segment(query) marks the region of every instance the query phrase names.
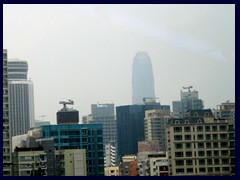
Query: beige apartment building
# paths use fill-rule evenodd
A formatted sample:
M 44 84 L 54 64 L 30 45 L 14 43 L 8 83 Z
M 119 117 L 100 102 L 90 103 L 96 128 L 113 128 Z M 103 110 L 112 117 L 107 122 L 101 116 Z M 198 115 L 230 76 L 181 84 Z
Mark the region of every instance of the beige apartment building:
M 110 167 L 106 167 L 104 168 L 105 174 L 105 176 L 119 176 L 119 166 L 108 166 Z
M 206 110 L 193 110 L 188 112 L 188 117 L 181 119 L 173 119 L 169 120 L 167 128 L 167 136 L 169 159 L 169 168 L 171 176 L 193 176 L 200 175 L 198 176 L 224 175 L 228 176 L 235 175 L 235 134 L 234 123 L 232 120 L 220 119 L 215 119 L 210 109 Z

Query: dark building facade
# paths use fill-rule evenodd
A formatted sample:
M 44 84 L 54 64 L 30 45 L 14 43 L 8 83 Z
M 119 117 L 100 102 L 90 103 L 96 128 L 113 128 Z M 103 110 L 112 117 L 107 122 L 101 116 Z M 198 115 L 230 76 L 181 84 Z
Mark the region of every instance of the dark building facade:
M 129 154 L 137 154 L 138 152 L 138 141 L 143 141 L 144 139 L 144 123 L 145 111 L 148 110 L 168 108 L 170 109 L 170 106 L 161 106 L 160 103 L 152 103 L 154 104 L 136 105 L 129 105 L 116 107 L 117 125 L 117 133 L 118 155 L 118 159 L 121 159 L 122 156 Z
M 66 149 L 86 149 L 87 175 L 88 176 L 104 176 L 104 150 L 103 146 L 102 125 L 100 124 L 69 124 L 67 125 L 54 125 L 42 126 L 42 134 L 43 138 L 54 138 L 54 145 L 57 150 Z

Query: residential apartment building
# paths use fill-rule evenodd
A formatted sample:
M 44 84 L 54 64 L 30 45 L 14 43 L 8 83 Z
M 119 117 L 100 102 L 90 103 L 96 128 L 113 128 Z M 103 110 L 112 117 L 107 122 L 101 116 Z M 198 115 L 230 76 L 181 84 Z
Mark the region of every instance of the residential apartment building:
M 166 150 L 166 135 L 165 137 L 166 132 L 166 128 L 167 122 L 164 121 L 164 116 L 169 116 L 170 114 L 170 109 L 159 109 L 157 110 L 151 110 L 145 111 L 144 125 L 145 131 L 145 139 L 146 141 L 150 141 L 154 140 L 158 141 L 160 148 L 160 150 Z
M 11 165 L 12 161 L 11 154 L 11 125 L 9 115 L 9 99 L 8 76 L 8 70 L 7 65 L 8 61 L 7 54 L 7 49 L 3 49 L 3 151 L 2 149 L 3 155 L 3 176 L 10 176 L 11 174 Z
M 122 157 L 122 162 L 120 164 L 119 168 L 120 172 L 120 176 L 136 176 L 138 175 L 138 171 L 137 156 L 133 155 L 126 155 Z
M 146 152 L 148 151 L 144 152 L 138 153 L 137 159 L 138 163 L 138 175 L 141 176 L 168 176 L 169 172 L 168 171 L 168 157 L 166 152 L 165 151 L 153 152 Z
M 217 109 L 214 110 L 214 115 L 216 119 L 227 119 L 236 121 L 235 120 L 235 103 L 233 102 L 226 102 L 222 103 L 223 104 L 217 106 Z
M 105 176 L 119 176 L 119 166 L 108 166 L 110 167 L 106 167 L 104 168 L 105 172 Z
M 205 110 L 193 110 L 188 112 L 186 118 L 180 119 L 171 119 L 168 121 L 167 132 L 168 151 L 169 157 L 169 168 L 171 176 L 197 176 L 226 175 L 228 176 L 235 175 L 235 136 L 234 121 L 230 120 L 222 119 L 215 119 L 210 109 Z

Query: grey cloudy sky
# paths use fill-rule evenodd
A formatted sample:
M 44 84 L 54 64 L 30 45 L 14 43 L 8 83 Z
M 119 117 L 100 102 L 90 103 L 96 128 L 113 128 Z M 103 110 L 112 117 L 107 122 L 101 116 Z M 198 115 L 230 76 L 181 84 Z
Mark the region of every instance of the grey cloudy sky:
M 50 120 L 52 124 L 56 124 L 56 112 L 63 107 L 58 101 L 72 99 L 75 103 L 74 108 L 79 110 L 80 116 L 90 114 L 92 103 L 115 103 L 115 106 L 132 104 L 132 88 L 131 84 L 133 59 L 137 51 L 147 51 L 152 60 L 156 95 L 162 104 L 172 105 L 172 100 L 180 100 L 180 91 L 182 87 L 192 85 L 199 93 L 199 97 L 204 100 L 205 108 L 216 108 L 216 105 L 229 100 L 235 102 L 235 5 L 160 5 L 37 5 L 3 5 L 3 47 L 8 49 L 8 57 L 27 60 L 29 65 L 29 77 L 34 81 L 35 113 L 36 119 L 45 114 L 45 120 Z

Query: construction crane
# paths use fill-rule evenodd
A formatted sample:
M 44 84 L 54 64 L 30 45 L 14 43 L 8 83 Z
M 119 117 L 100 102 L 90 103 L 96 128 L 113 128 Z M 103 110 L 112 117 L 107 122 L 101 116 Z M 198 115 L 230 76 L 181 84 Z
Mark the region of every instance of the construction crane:
M 191 91 L 190 89 L 194 87 L 191 86 L 187 86 L 189 87 L 181 87 L 184 89 L 188 89 L 188 92 L 192 92 Z
M 151 97 L 147 97 L 143 98 L 144 105 L 147 101 L 148 103 L 150 99 L 150 102 L 157 102 L 155 101 L 159 98 Z
M 66 104 L 68 104 L 73 105 L 74 103 L 74 101 L 69 99 L 67 100 L 69 101 L 60 101 L 59 104 L 63 104 L 64 108 L 65 110 L 66 108 Z

